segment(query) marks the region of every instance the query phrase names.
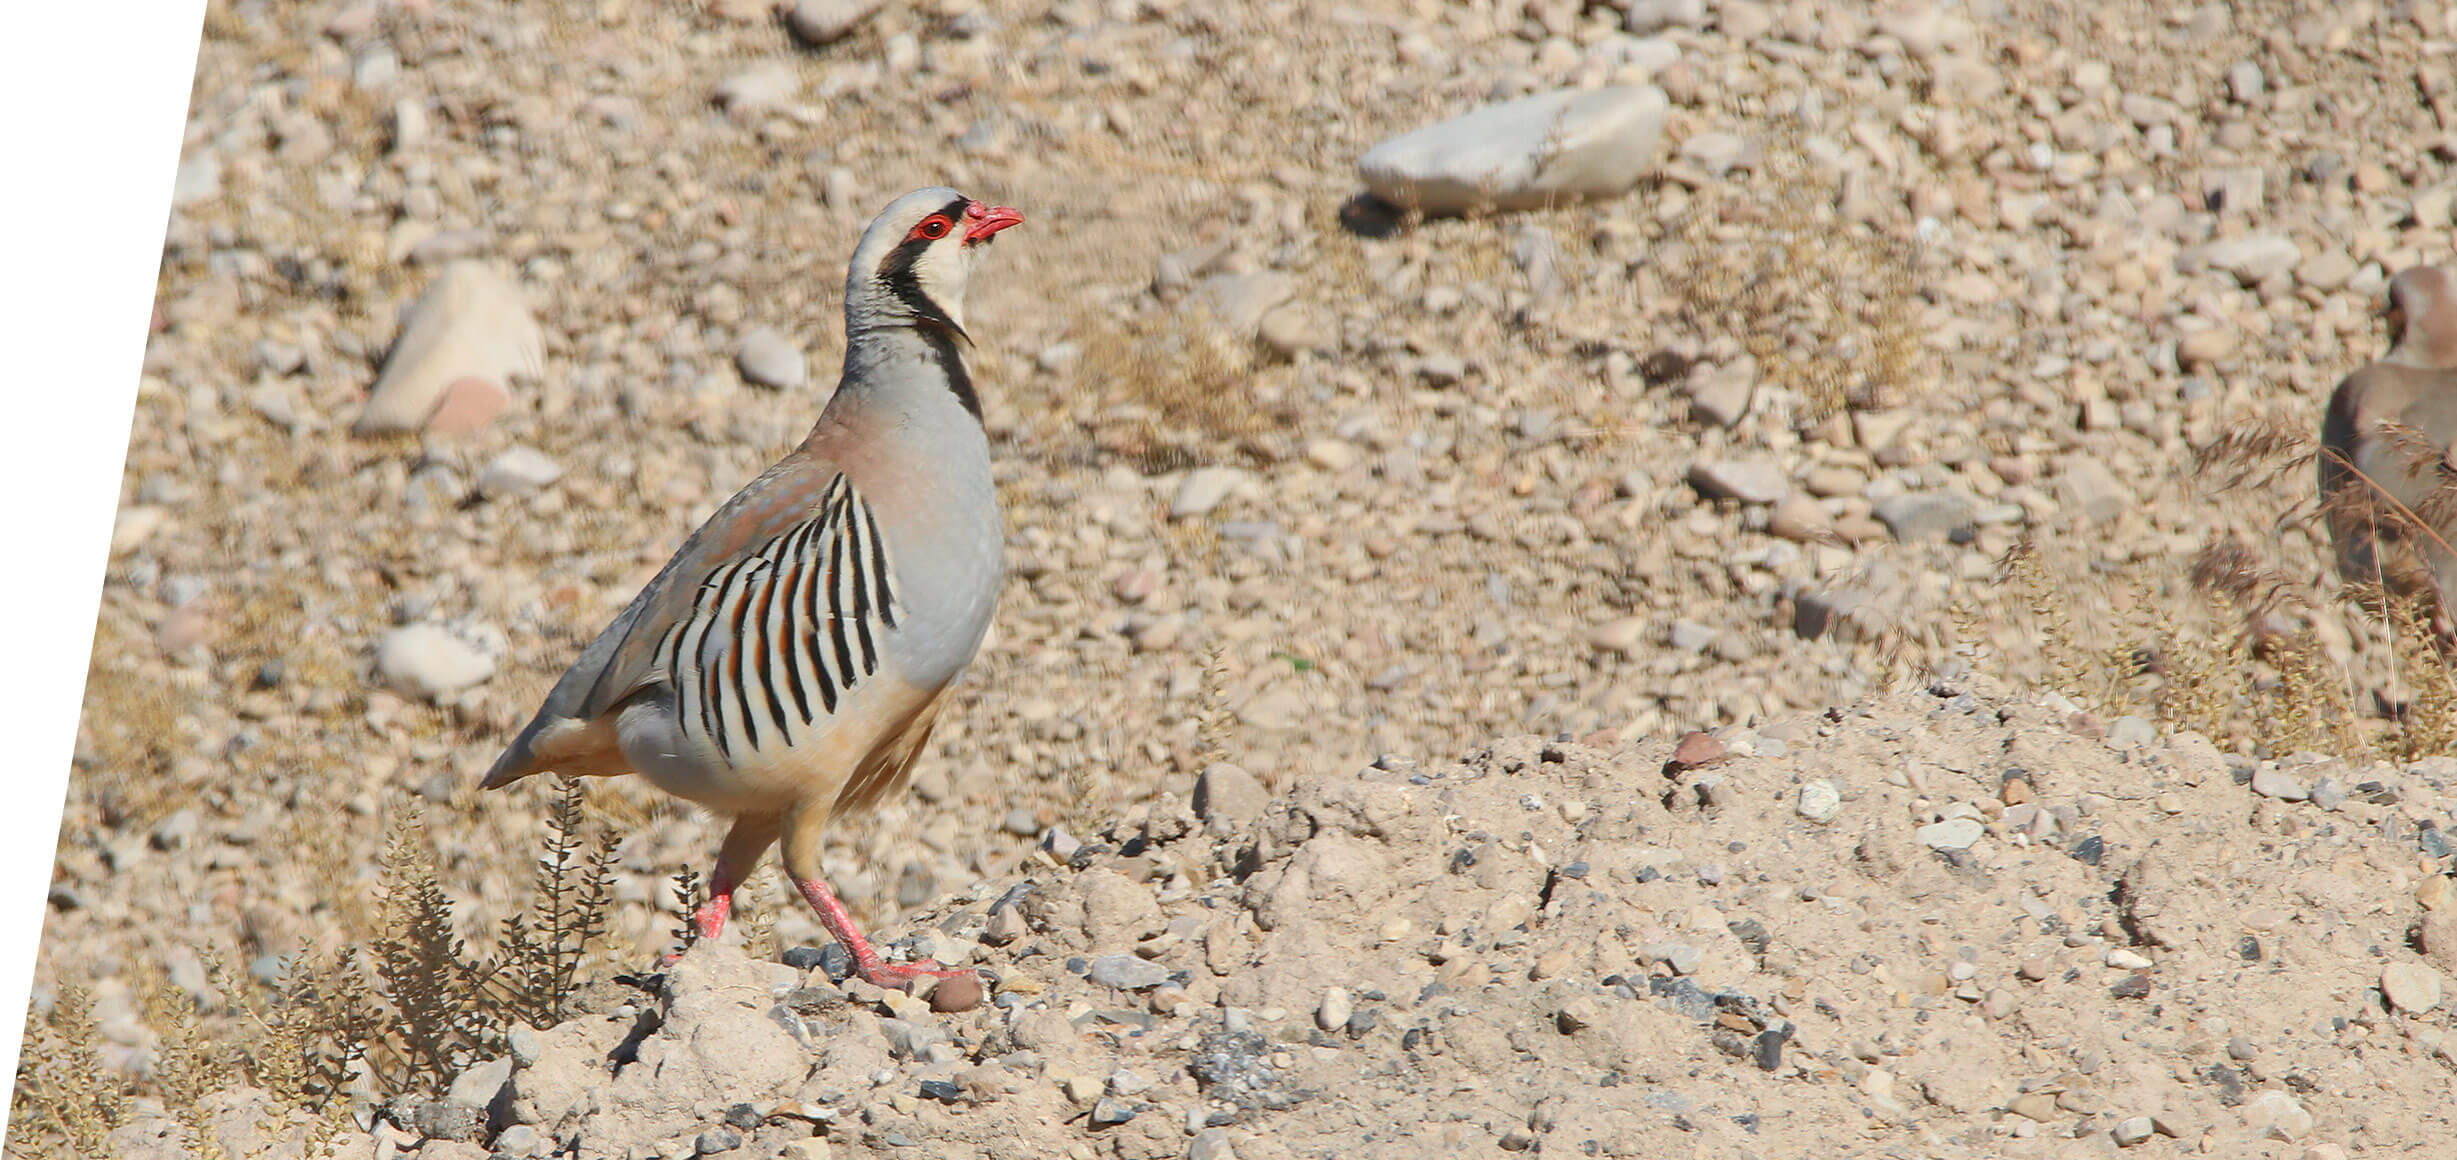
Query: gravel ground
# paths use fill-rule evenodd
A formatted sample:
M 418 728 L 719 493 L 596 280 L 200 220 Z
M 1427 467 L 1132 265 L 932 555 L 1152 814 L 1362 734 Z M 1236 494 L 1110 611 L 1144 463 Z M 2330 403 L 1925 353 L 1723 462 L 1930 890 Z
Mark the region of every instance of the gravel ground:
M 977 279 L 969 316 L 1008 519 L 1013 576 L 990 641 L 903 802 L 832 834 L 830 877 L 864 921 L 975 946 L 1003 975 L 1002 1007 L 908 1018 L 861 993 L 761 1016 L 792 971 L 710 947 L 644 994 L 608 981 L 663 949 L 668 876 L 711 858 L 721 827 L 626 783 L 592 786 L 592 813 L 626 835 L 596 997 L 610 1017 L 540 1032 L 568 1068 L 660 1019 L 638 1047 L 765 1035 L 776 1075 L 686 1078 L 584 1111 L 504 1108 L 495 1149 L 743 1146 L 975 1150 L 1012 1131 L 1056 1154 L 1303 1156 L 1417 1148 L 1969 1155 L 2106 1147 L 2429 1151 L 2448 1129 L 2447 1007 L 2382 1008 L 2390 968 L 2454 967 L 2419 906 L 2446 904 L 2447 761 L 2376 768 L 2164 733 L 2081 688 L 1932 697 L 1916 674 L 2031 691 L 2057 676 L 2032 599 L 1996 581 L 1999 556 L 2029 537 L 2063 616 L 2091 627 L 2208 620 L 2184 574 L 2206 548 L 2240 540 L 2322 601 L 2302 618 L 2353 687 L 2384 679 L 2385 649 L 2332 601 L 2301 468 L 2212 488 L 2194 453 L 2264 414 L 2313 430 L 2330 386 L 2378 350 L 2386 274 L 2449 253 L 2456 220 L 2449 16 L 2438 6 L 1694 3 L 1074 3 L 760 4 L 216 3 L 208 15 L 36 988 L 91 985 L 113 1063 L 145 1066 L 140 980 L 160 971 L 224 1019 L 201 953 L 269 978 L 283 955 L 371 939 L 383 835 L 412 801 L 430 818 L 439 877 L 476 946 L 525 898 L 544 792 L 477 796 L 473 780 L 565 663 L 719 501 L 801 436 L 834 379 L 842 266 L 860 225 L 905 188 L 944 182 L 1027 213 Z M 1658 173 L 1625 195 L 1551 208 L 1390 222 L 1353 200 L 1374 144 L 1494 102 L 1559 89 L 1646 85 L 1664 93 Z M 1222 760 L 1251 772 L 1219 823 L 1175 806 Z M 817 925 L 764 878 L 750 892 L 784 947 L 817 942 Z M 1105 833 L 1149 837 L 1061 872 L 1043 850 Z M 1664 775 L 1673 745 L 1711 729 L 1730 760 Z M 484 1155 L 476 1142 L 408 1139 L 422 1158 Z M 1810 780 L 1837 791 L 1830 822 L 1800 816 Z M 1085 978 L 1106 968 L 1170 980 L 1122 992 Z M 1029 878 L 1014 919 L 989 906 Z

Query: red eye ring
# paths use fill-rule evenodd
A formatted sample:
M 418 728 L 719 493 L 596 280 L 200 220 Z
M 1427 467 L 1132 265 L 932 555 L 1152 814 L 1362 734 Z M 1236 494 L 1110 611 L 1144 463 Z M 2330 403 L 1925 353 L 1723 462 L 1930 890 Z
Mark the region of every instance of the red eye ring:
M 952 228 L 952 223 L 942 215 L 934 215 L 915 226 L 914 235 L 931 240 L 943 239 Z

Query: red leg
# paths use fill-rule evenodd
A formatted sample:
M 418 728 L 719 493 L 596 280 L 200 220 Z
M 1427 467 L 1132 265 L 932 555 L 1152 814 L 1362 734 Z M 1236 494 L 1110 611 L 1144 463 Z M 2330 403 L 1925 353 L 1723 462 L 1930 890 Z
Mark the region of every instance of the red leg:
M 887 964 L 855 925 L 850 915 L 824 881 L 813 878 L 797 881 L 797 886 L 819 915 L 824 926 L 853 956 L 857 975 L 867 982 L 886 989 L 909 991 L 915 978 L 925 975 L 938 978 L 978 977 L 975 971 L 942 969 L 932 959 L 913 964 Z
M 710 877 L 710 897 L 694 910 L 693 919 L 700 940 L 713 941 L 720 937 L 727 921 L 736 892 L 746 872 L 755 865 L 775 839 L 778 830 L 774 818 L 746 818 L 736 820 L 722 844 Z M 670 966 L 681 957 L 678 949 L 667 953 L 661 959 L 661 966 Z

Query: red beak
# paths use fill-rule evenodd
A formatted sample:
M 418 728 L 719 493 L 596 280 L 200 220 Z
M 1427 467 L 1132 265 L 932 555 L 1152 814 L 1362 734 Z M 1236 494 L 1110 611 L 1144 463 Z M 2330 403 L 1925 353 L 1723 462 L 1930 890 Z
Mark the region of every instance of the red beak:
M 1019 211 L 1009 207 L 985 205 L 974 201 L 966 211 L 966 230 L 964 240 L 967 245 L 984 242 L 1000 231 L 1020 223 L 1025 219 Z

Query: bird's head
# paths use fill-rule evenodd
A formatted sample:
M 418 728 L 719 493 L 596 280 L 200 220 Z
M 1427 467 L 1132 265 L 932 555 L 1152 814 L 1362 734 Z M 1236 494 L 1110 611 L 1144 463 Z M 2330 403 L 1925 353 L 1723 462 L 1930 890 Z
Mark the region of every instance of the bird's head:
M 998 233 L 1024 220 L 1016 209 L 982 203 L 947 187 L 929 187 L 905 194 L 887 206 L 865 231 L 850 262 L 845 300 L 849 333 L 891 326 L 942 327 L 964 336 L 964 301 L 969 278 L 977 258 Z
M 2384 360 L 2424 368 L 2457 369 L 2457 276 L 2446 267 L 2424 265 L 2403 270 L 2393 277 L 2388 287 L 2385 314 L 2392 349 Z

